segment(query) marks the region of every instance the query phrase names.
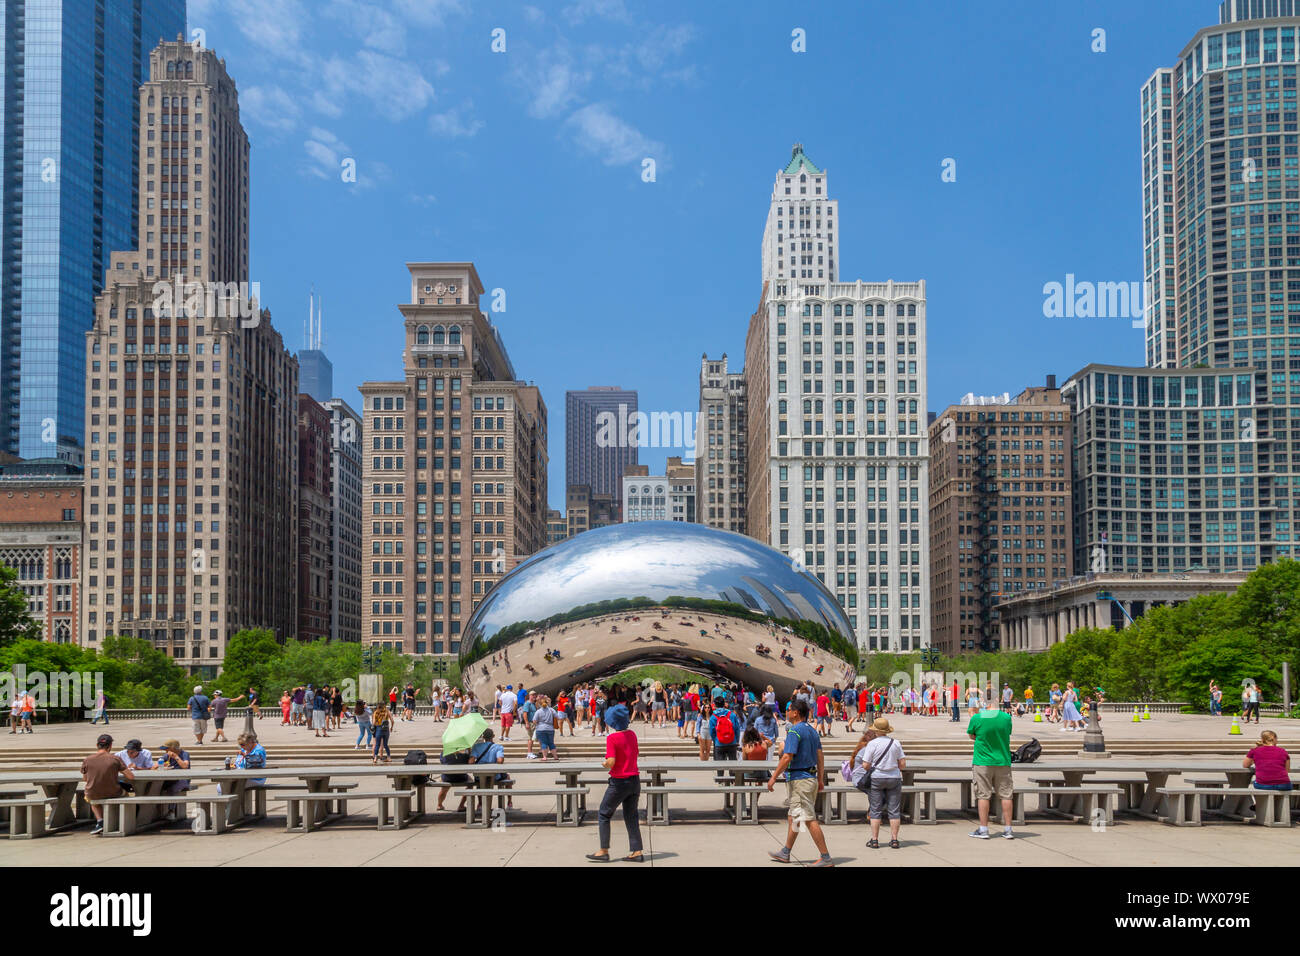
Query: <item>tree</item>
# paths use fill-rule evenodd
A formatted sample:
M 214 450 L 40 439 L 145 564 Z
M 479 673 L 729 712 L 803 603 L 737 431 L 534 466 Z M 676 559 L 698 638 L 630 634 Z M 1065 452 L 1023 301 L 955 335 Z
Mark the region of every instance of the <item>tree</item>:
M 249 629 L 237 632 L 228 642 L 221 674 L 221 682 L 230 685 L 229 697 L 237 697 L 251 686 L 266 694 L 272 669 L 285 652 L 285 647 L 278 642 L 273 632 L 268 629 Z
M 27 597 L 16 584 L 18 576 L 18 570 L 0 563 L 0 648 L 11 645 L 20 640 L 40 640 L 43 636 L 40 624 L 30 617 Z
M 1169 691 L 1175 700 L 1190 701 L 1198 710 L 1208 710 L 1209 684 L 1213 678 L 1224 691 L 1225 704 L 1230 708 L 1245 681 L 1253 681 L 1263 686 L 1275 686 L 1279 679 L 1278 673 L 1266 661 L 1258 640 L 1248 629 L 1240 628 L 1228 632 L 1202 635 L 1190 643 L 1169 664 Z

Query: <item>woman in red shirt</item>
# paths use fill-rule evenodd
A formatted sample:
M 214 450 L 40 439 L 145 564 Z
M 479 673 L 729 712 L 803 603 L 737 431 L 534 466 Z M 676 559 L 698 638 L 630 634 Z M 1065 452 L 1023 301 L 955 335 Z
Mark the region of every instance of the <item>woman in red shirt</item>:
M 1249 751 L 1243 762 L 1243 767 L 1247 769 L 1254 768 L 1255 774 L 1253 785 L 1256 789 L 1264 789 L 1282 791 L 1289 791 L 1294 788 L 1290 780 L 1289 753 L 1285 749 L 1277 746 L 1277 734 L 1269 729 L 1261 732 L 1257 746 Z
M 638 745 L 636 734 L 628 728 L 629 716 L 625 705 L 619 704 L 606 710 L 605 719 L 609 732 L 606 738 L 606 757 L 603 764 L 610 774 L 608 786 L 598 812 L 598 826 L 600 849 L 586 857 L 593 862 L 610 862 L 610 823 L 616 809 L 621 806 L 629 841 L 629 855 L 622 858 L 630 862 L 643 862 L 642 845 L 637 812 L 641 787 L 637 763 Z

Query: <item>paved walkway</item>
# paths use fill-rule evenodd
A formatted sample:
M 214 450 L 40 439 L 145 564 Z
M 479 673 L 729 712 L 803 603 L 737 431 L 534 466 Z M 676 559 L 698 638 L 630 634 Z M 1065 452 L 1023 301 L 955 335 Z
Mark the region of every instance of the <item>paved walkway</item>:
M 1135 724 L 1130 715 L 1103 711 L 1102 725 L 1107 741 L 1156 740 L 1221 742 L 1224 753 L 1243 753 L 1255 744 L 1260 727 L 1276 730 L 1283 745 L 1288 746 L 1300 757 L 1300 721 L 1266 718 L 1262 725 L 1242 725 L 1242 736 L 1229 736 L 1232 718 L 1203 715 L 1161 714 Z M 164 739 L 176 738 L 199 760 L 216 760 L 237 750 L 234 741 L 243 728 L 243 718 L 228 719 L 225 732 L 231 744 L 213 744 L 211 721 L 205 746 L 196 748 L 188 719 L 114 721 L 106 730 L 119 742 L 137 736 L 149 749 L 157 749 Z M 79 724 L 36 725 L 35 734 L 11 736 L 0 730 L 0 755 L 51 748 L 84 747 L 89 754 L 103 725 L 92 727 L 86 722 Z M 264 710 L 265 718 L 256 722 L 256 732 L 273 761 L 275 746 L 291 745 L 298 747 L 320 746 L 323 750 L 352 746 L 358 736 L 354 725 L 345 723 L 341 731 L 331 731 L 329 740 L 316 738 L 310 728 L 281 726 L 279 711 Z M 970 747 L 965 731 L 967 714 L 964 709 L 962 722 L 954 724 L 946 717 L 888 715 L 904 748 L 909 741 L 944 741 L 964 750 Z M 411 722 L 397 721 L 390 746 L 396 754 L 418 747 L 436 753 L 445 724 L 422 715 Z M 1016 742 L 1035 736 L 1044 741 L 1076 740 L 1081 750 L 1083 734 L 1062 732 L 1058 725 L 1017 717 L 1013 733 Z M 661 729 L 638 721 L 631 726 L 642 740 L 677 740 L 677 727 L 671 724 Z M 835 725 L 832 742 L 844 740 L 843 723 Z M 574 741 L 591 742 L 589 730 L 580 730 Z M 512 738 L 522 743 L 527 738 L 517 727 Z M 561 752 L 569 736 L 556 739 Z
M 583 857 L 598 846 L 594 815 L 581 828 L 559 828 L 541 821 L 542 803 L 520 800 L 521 806 L 537 805 L 537 822 L 516 823 L 498 830 L 466 830 L 458 814 L 435 814 L 401 832 L 374 830 L 373 801 L 356 801 L 349 818 L 307 835 L 285 834 L 281 816 L 216 837 L 199 837 L 178 828 L 118 839 L 90 836 L 86 827 L 34 841 L 0 841 L 0 866 L 132 866 L 136 865 L 243 866 L 314 864 L 425 866 L 435 862 L 457 866 L 591 865 Z M 868 829 L 855 813 L 852 825 L 824 828 L 836 865 L 911 866 L 1031 865 L 1042 866 L 1183 866 L 1225 868 L 1294 865 L 1300 846 L 1300 829 L 1279 830 L 1238 823 L 1213 824 L 1200 828 L 1176 828 L 1121 815 L 1115 825 L 1099 833 L 1086 825 L 1031 819 L 1013 841 L 970 839 L 973 821 L 945 814 L 937 826 L 903 826 L 901 850 L 867 850 Z M 710 822 L 675 822 L 671 827 L 641 828 L 651 866 L 748 865 L 778 869 L 765 855 L 784 841 L 785 826 L 776 797 L 770 797 L 759 827 L 739 827 L 718 820 L 715 809 Z M 795 860 L 808 862 L 817 857 L 810 837 L 802 835 L 796 845 Z M 626 853 L 626 836 L 619 818 L 614 819 L 612 853 Z M 703 795 L 685 803 L 702 809 L 717 801 Z

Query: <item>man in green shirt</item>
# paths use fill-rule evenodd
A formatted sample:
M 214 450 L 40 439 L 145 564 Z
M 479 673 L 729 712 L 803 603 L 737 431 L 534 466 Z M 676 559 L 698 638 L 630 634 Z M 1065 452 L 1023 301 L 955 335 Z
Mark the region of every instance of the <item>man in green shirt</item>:
M 989 839 L 988 825 L 991 801 L 995 790 L 1001 800 L 1004 825 L 1003 838 L 1013 839 L 1012 824 L 1012 805 L 1013 789 L 1010 743 L 1012 719 L 1008 712 L 990 707 L 980 706 L 971 715 L 967 729 L 968 734 L 974 742 L 972 767 L 974 788 L 978 806 L 980 826 L 969 835 L 979 839 Z

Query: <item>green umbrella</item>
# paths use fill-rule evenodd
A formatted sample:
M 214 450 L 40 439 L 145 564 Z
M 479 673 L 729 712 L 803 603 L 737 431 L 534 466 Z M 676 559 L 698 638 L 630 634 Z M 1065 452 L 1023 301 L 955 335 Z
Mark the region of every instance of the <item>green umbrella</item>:
M 445 755 L 468 749 L 476 743 L 489 728 L 487 721 L 477 712 L 450 720 L 447 724 L 442 739 L 442 750 Z

